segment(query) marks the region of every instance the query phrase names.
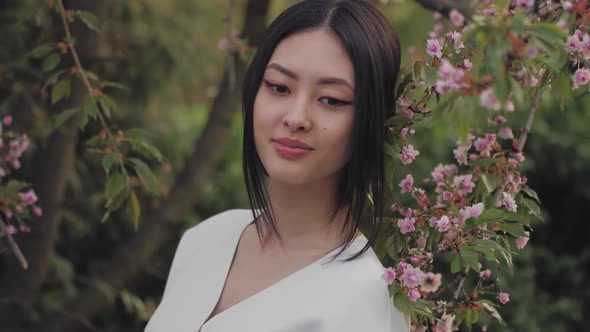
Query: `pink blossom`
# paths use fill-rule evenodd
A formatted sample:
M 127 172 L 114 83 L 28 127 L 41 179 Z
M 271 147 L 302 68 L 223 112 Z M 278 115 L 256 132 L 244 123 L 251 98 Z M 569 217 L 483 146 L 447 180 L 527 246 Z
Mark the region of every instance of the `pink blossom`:
M 11 115 L 8 115 L 4 116 L 2 121 L 4 125 L 8 126 L 12 124 L 13 118 Z
M 564 31 L 565 34 L 568 34 L 569 32 L 569 26 L 568 21 L 562 18 L 556 23 L 556 27 L 557 26 Z
M 405 179 L 402 180 L 399 185 L 402 188 L 400 193 L 411 192 L 413 188 L 414 180 L 411 174 L 408 174 Z
M 505 104 L 504 106 L 504 110 L 508 112 L 513 112 L 515 110 L 515 106 L 513 102 L 508 100 Z
M 421 296 L 419 291 L 415 289 L 410 289 L 412 290 L 409 290 L 407 295 L 410 300 L 410 301 L 414 302 L 418 300 Z
M 570 1 L 562 1 L 561 3 L 564 10 L 567 11 L 573 11 L 574 7 L 573 3 Z
M 472 181 L 473 174 L 467 174 L 465 175 L 457 175 L 453 180 L 453 186 L 454 186 L 459 189 L 460 192 L 465 195 L 466 194 L 471 192 L 475 186 L 475 182 L 474 184 Z
M 450 19 L 453 25 L 459 27 L 463 26 L 464 22 L 464 17 L 460 12 L 455 9 L 454 9 L 450 11 L 449 16 Z
M 487 332 L 488 326 L 487 328 L 487 324 L 483 323 L 481 328 L 482 330 L 482 332 Z
M 496 135 L 494 134 L 489 133 L 483 138 L 478 138 L 475 143 L 474 145 L 477 151 L 479 151 L 481 156 L 484 157 L 489 157 L 493 145 L 496 141 Z
M 469 71 L 470 70 L 471 70 L 473 66 L 471 61 L 468 59 L 464 59 L 464 68 Z
M 17 232 L 16 228 L 12 225 L 7 225 L 5 228 L 7 234 L 12 235 L 16 233 Z
M 500 302 L 500 303 L 505 304 L 509 302 L 510 301 L 509 294 L 504 292 L 500 292 L 497 297 Z
M 590 69 L 586 68 L 581 68 L 577 69 L 573 77 L 573 81 L 572 88 L 576 90 L 579 86 L 588 84 L 590 81 Z
M 34 207 L 33 210 L 34 215 L 38 217 L 42 216 L 42 209 L 38 207 Z
M 440 12 L 436 11 L 434 12 L 433 13 L 433 18 L 436 20 L 440 20 L 443 16 Z
M 513 6 L 522 8 L 526 10 L 530 9 L 534 4 L 534 0 L 511 0 L 511 3 Z
M 405 209 L 401 209 L 400 208 L 399 213 L 406 218 L 410 218 L 413 217 L 414 213 L 414 210 L 411 208 L 407 208 Z
M 580 51 L 581 49 L 581 42 L 579 38 L 574 34 L 568 38 L 566 44 L 568 48 L 572 51 Z
M 21 213 L 25 210 L 24 209 L 21 205 L 16 205 L 15 208 L 16 212 Z
M 226 37 L 222 37 L 218 42 L 217 46 L 219 49 L 226 50 L 229 48 L 229 43 Z
M 414 114 L 409 108 L 404 108 L 403 107 L 402 112 L 405 117 L 411 118 L 415 115 Z
M 440 232 L 445 232 L 449 230 L 451 224 L 449 219 L 448 216 L 444 215 L 440 218 L 435 220 L 434 223 L 434 224 Z
M 444 191 L 442 194 L 442 199 L 446 201 L 450 200 L 452 197 L 453 196 L 451 192 L 447 191 Z
M 413 160 L 420 154 L 419 151 L 414 149 L 413 145 L 409 144 L 409 145 L 403 147 L 401 153 L 402 163 L 407 165 L 412 163 Z
M 502 139 L 513 139 L 514 137 L 514 135 L 511 128 L 507 127 L 502 127 L 498 132 L 498 137 L 500 137 Z
M 534 87 L 538 85 L 539 80 L 535 77 L 531 75 L 528 75 L 524 77 L 524 79 L 523 83 L 525 87 Z
M 441 282 L 442 274 L 439 273 L 435 274 L 431 272 L 430 272 L 425 275 L 425 276 L 420 286 L 422 290 L 429 293 L 433 293 L 437 291 L 441 285 Z
M 480 278 L 484 279 L 488 279 L 491 275 L 491 270 L 487 269 L 480 272 Z
M 446 80 L 450 79 L 453 75 L 455 71 L 455 67 L 451 64 L 447 58 L 443 58 L 440 63 L 437 74 L 441 79 Z
M 466 165 L 467 163 L 467 153 L 466 155 L 467 150 L 465 147 L 461 146 L 460 146 L 453 150 L 453 154 L 459 165 Z
M 516 244 L 518 249 L 522 250 L 526 245 L 529 240 L 529 235 L 531 234 L 527 231 L 525 231 L 526 236 L 524 237 L 517 237 L 516 240 Z
M 428 329 L 427 326 L 422 325 L 418 326 L 411 325 L 410 328 L 410 332 L 427 332 Z
M 420 263 L 421 262 L 421 258 L 417 256 L 412 256 L 410 260 L 411 263 L 416 264 Z
M 429 55 L 435 57 L 441 58 L 442 56 L 442 48 L 438 40 L 433 38 L 428 40 L 427 39 L 426 50 L 428 54 Z
M 502 202 L 506 209 L 511 212 L 516 212 L 517 210 L 517 205 L 513 197 L 509 194 L 505 192 L 502 193 L 503 197 Z
M 412 265 L 408 265 L 400 278 L 408 288 L 414 288 L 417 286 L 421 284 L 425 276 L 424 272 L 419 269 L 421 268 L 416 267 L 415 269 Z
M 459 210 L 460 213 L 462 218 L 461 217 L 462 222 L 463 222 L 469 218 L 476 218 L 480 216 L 484 209 L 484 204 L 482 203 L 478 203 L 470 206 L 467 206 Z
M 445 312 L 441 318 L 441 320 L 437 322 L 433 329 L 434 332 L 451 332 L 456 330 L 454 325 L 455 316 L 453 315 L 447 315 Z
M 500 110 L 501 106 L 500 102 L 495 95 L 492 88 L 486 88 L 480 95 L 480 101 L 481 105 L 487 108 L 494 110 Z
M 32 204 L 36 202 L 38 198 L 37 197 L 33 190 L 32 189 L 24 193 L 19 193 L 20 198 L 22 199 L 24 203 L 28 205 Z
M 482 13 L 486 16 L 496 16 L 498 13 L 497 9 L 489 8 L 488 9 L 484 9 Z
M 392 284 L 396 278 L 396 274 L 395 270 L 391 267 L 385 269 L 384 272 L 381 277 L 384 281 L 385 280 L 388 285 Z
M 413 218 L 405 218 L 398 221 L 398 228 L 399 226 L 401 234 L 406 234 L 415 231 L 415 219 Z

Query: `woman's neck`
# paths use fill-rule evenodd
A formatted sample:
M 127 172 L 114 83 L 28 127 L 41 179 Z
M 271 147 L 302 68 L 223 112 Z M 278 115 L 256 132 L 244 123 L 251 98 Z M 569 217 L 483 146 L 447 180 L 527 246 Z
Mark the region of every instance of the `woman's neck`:
M 341 209 L 334 216 L 334 212 L 337 208 L 337 182 L 333 179 L 327 179 L 310 184 L 295 185 L 269 180 L 268 186 L 269 192 L 269 199 L 274 211 L 274 219 L 283 242 L 282 247 L 286 250 L 314 250 L 325 251 L 326 247 L 335 248 L 342 243 L 341 233 L 346 217 L 347 209 Z M 264 241 L 275 242 L 270 235 L 266 232 Z M 334 221 L 329 225 L 329 220 L 334 217 Z

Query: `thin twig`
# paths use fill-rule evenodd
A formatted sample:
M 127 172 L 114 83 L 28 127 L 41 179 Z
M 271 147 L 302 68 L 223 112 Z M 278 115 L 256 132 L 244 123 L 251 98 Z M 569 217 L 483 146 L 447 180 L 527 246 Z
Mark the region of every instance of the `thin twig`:
M 9 247 L 11 248 L 20 264 L 21 264 L 22 268 L 26 270 L 28 267 L 28 263 L 17 244 L 12 235 L 8 233 L 6 229 L 7 227 L 3 220 L 1 218 L 0 221 L 0 231 L 1 231 L 5 234 Z
M 228 65 L 229 87 L 230 91 L 234 89 L 236 78 L 234 56 L 233 58 L 234 49 L 233 45 L 232 12 L 234 4 L 234 0 L 228 0 L 227 10 L 226 15 L 227 39 L 228 43 L 229 61 Z
M 108 127 L 104 118 L 101 112 L 101 109 L 94 95 L 93 89 L 83 67 L 82 66 L 77 52 L 72 42 L 72 38 L 67 19 L 66 11 L 62 0 L 56 0 L 59 8 L 62 21 L 66 36 L 65 40 L 68 46 L 71 51 L 75 64 L 79 71 L 85 86 L 88 91 L 90 97 L 93 104 L 97 105 L 98 111 L 99 109 L 98 116 L 99 120 L 102 126 L 113 142 L 116 141 L 114 136 Z
M 459 284 L 456 290 L 454 295 L 454 299 L 457 300 L 460 293 L 464 285 L 464 283 L 468 274 L 469 270 L 469 266 L 465 266 L 464 270 L 459 281 Z

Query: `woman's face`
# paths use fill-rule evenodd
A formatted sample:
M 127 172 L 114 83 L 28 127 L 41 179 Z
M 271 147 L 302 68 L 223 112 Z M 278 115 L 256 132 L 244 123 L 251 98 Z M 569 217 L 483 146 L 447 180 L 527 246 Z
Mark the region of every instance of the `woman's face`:
M 329 179 L 337 179 L 341 170 L 350 158 L 351 140 L 355 108 L 354 103 L 354 74 L 353 65 L 341 43 L 334 33 L 324 28 L 296 33 L 282 40 L 277 46 L 267 66 L 254 103 L 253 126 L 256 148 L 263 165 L 272 180 L 292 184 L 300 184 Z

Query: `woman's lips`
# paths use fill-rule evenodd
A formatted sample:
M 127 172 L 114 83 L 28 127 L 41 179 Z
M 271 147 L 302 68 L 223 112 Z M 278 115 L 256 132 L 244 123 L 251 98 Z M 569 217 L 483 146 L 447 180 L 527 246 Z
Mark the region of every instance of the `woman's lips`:
M 272 142 L 272 143 L 276 150 L 278 154 L 284 157 L 291 158 L 296 158 L 301 157 L 312 151 L 311 149 L 298 148 L 294 147 L 290 147 L 275 141 Z

